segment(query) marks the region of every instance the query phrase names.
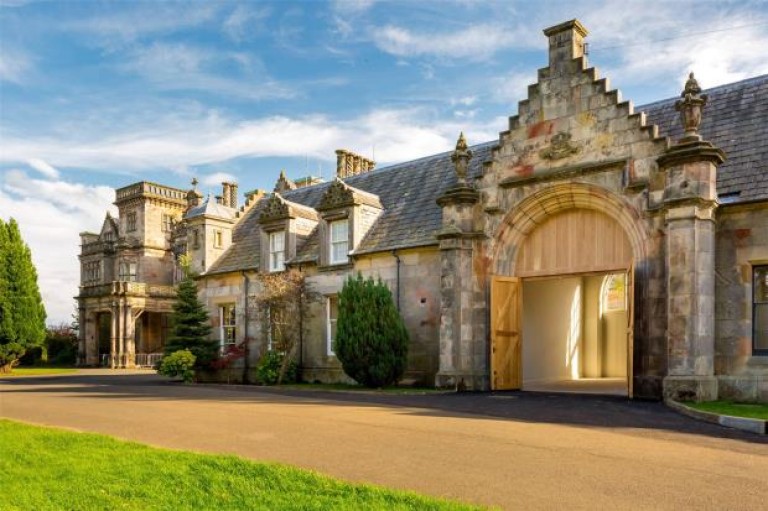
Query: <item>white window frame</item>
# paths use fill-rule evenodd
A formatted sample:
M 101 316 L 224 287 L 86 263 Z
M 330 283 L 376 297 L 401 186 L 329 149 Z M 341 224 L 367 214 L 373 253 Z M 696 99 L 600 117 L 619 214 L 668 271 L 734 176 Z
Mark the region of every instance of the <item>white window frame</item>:
M 330 222 L 328 223 L 329 231 L 329 264 L 343 264 L 349 261 L 348 253 L 349 253 L 349 219 L 343 219 Z M 343 226 L 343 235 L 335 228 Z M 336 248 L 339 248 L 338 253 L 343 254 L 336 257 L 337 253 Z
M 214 242 L 213 244 L 214 248 L 222 248 L 223 246 L 223 231 L 219 229 L 215 229 L 213 235 L 214 233 Z
M 330 295 L 326 297 L 326 334 L 327 356 L 335 356 L 335 353 L 333 349 L 333 344 L 334 340 L 332 333 L 335 329 L 336 324 L 337 326 L 338 316 L 334 319 L 331 315 L 332 308 L 331 305 L 333 300 L 335 300 L 337 305 L 337 315 L 338 313 L 338 295 Z
M 169 214 L 163 212 L 162 217 L 162 224 L 161 226 L 162 232 L 170 232 L 172 231 L 173 223 L 173 216 Z
M 137 281 L 138 266 L 136 262 L 128 261 L 122 261 L 119 265 L 119 272 L 118 277 L 120 281 L 135 282 Z
M 285 267 L 285 230 L 270 232 L 268 236 L 269 250 L 268 249 L 269 259 L 269 272 L 275 272 L 284 271 Z
M 236 324 L 237 320 L 236 305 L 235 303 L 228 303 L 219 306 L 219 334 L 220 346 L 222 350 L 227 346 L 236 344 L 237 328 Z M 231 341 L 228 341 L 226 333 L 228 329 L 232 331 Z M 231 319 L 231 323 L 227 322 L 228 317 Z M 231 318 L 229 313 L 231 310 Z

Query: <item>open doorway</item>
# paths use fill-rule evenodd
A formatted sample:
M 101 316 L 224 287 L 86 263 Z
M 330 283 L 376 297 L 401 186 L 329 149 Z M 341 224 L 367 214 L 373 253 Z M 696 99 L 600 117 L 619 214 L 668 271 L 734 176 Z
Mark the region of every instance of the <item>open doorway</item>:
M 630 316 L 628 297 L 627 274 L 623 272 L 526 279 L 522 280 L 522 390 L 628 395 L 628 358 L 630 354 L 627 332 Z

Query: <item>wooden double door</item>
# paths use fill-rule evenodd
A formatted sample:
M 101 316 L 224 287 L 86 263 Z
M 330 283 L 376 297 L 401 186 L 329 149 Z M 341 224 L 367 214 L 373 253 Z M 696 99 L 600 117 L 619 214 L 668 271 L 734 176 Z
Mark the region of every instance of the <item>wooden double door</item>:
M 523 370 L 522 363 L 523 293 L 522 279 L 517 277 L 493 276 L 491 280 L 490 307 L 490 340 L 491 390 L 513 390 L 522 388 Z M 631 398 L 633 393 L 632 384 L 633 378 L 632 371 L 634 316 L 634 269 L 631 265 L 627 272 L 626 288 L 627 298 L 627 369 L 628 394 Z

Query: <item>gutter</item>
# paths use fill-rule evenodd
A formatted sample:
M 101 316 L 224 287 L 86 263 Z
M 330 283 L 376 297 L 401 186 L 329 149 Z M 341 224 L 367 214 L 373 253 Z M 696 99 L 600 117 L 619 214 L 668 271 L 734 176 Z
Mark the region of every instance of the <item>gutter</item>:
M 395 257 L 396 261 L 396 306 L 399 313 L 400 310 L 400 275 L 401 259 L 397 253 L 397 249 L 393 249 L 391 252 L 394 257 Z

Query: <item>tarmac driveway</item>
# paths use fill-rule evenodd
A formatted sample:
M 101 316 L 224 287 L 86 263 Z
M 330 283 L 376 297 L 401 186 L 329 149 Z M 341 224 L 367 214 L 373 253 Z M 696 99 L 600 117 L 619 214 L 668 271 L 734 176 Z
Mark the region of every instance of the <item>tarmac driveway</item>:
M 85 370 L 73 375 L 0 380 L 0 417 L 102 433 L 165 447 L 202 451 L 235 453 L 252 459 L 277 461 L 313 469 L 351 481 L 361 481 L 505 508 L 548 509 L 762 509 L 768 500 L 768 439 L 707 424 L 675 414 L 658 403 L 631 402 L 617 398 L 524 393 L 452 394 L 405 396 L 336 393 L 247 387 L 189 386 L 171 383 L 149 372 Z

